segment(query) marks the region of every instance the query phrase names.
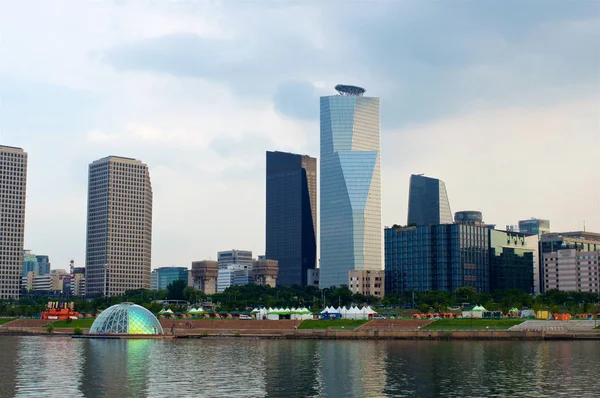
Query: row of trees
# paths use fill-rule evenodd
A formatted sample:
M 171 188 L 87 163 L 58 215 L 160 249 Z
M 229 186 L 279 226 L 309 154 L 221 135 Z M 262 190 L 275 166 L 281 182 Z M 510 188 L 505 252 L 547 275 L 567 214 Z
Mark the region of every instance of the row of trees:
M 210 305 L 217 311 L 244 310 L 261 306 L 270 307 L 308 307 L 317 312 L 327 306 L 367 305 L 385 307 L 389 312 L 407 308 L 416 308 L 423 312 L 443 312 L 449 309 L 467 306 L 482 305 L 489 310 L 499 310 L 505 312 L 512 308 L 530 308 L 534 310 L 546 309 L 554 312 L 585 313 L 597 311 L 599 296 L 593 293 L 563 292 L 553 290 L 535 296 L 519 290 L 500 290 L 489 293 L 480 293 L 469 287 L 458 288 L 453 292 L 431 291 L 386 295 L 382 300 L 375 297 L 352 293 L 345 285 L 320 290 L 311 286 L 304 287 L 298 286 L 273 288 L 268 286 L 248 285 L 230 287 L 222 293 L 207 296 L 202 292 L 186 285 L 185 281 L 177 281 L 168 286 L 167 290 L 153 291 L 143 289 L 127 291 L 124 295 L 107 298 L 100 296 L 91 299 L 73 298 L 76 310 L 82 313 L 95 313 L 120 302 L 133 302 L 143 306 L 155 313 L 163 309 L 163 300 L 178 300 L 195 306 Z M 4 300 L 0 302 L 0 316 L 35 316 L 45 309 L 48 301 L 56 301 L 56 299 L 23 297 L 17 301 Z M 186 311 L 187 305 L 170 305 L 173 311 Z

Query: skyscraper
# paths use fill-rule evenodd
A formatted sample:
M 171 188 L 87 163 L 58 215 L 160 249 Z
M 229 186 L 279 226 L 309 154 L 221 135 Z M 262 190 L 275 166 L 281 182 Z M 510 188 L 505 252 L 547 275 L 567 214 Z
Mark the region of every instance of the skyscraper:
M 324 288 L 348 283 L 348 274 L 350 270 L 382 270 L 381 185 L 380 160 L 380 133 L 379 98 L 363 96 L 365 90 L 359 87 L 338 85 L 336 89 L 340 95 L 320 97 L 320 175 L 320 224 L 320 286 Z
M 24 149 L 0 145 L 0 299 L 19 298 L 23 257 L 26 189 L 27 169 L 27 153 L 22 150 Z
M 102 294 L 109 296 L 122 294 L 127 290 L 145 288 L 150 289 L 152 224 L 152 189 L 147 165 L 138 160 L 114 156 L 111 156 L 92 162 L 89 167 L 87 235 L 86 268 L 86 296 Z
M 316 268 L 316 178 L 316 159 L 308 156 L 279 152 L 266 152 L 266 258 L 278 261 L 279 268 L 277 282 L 278 286 L 307 285 L 307 270 Z
M 407 224 L 426 225 L 451 224 L 453 220 L 447 193 L 444 182 L 438 179 L 413 174 L 410 178 L 409 198 L 408 217 Z

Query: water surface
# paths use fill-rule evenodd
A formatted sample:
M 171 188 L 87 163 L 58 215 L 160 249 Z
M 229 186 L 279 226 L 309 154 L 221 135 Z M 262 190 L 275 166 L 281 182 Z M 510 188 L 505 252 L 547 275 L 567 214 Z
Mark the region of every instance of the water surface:
M 600 390 L 600 380 L 597 376 L 600 342 L 592 341 L 554 342 L 514 341 L 344 341 L 220 339 L 182 340 L 93 340 L 38 336 L 16 337 L 0 336 L 0 397 L 320 397 L 558 397 L 598 397 Z

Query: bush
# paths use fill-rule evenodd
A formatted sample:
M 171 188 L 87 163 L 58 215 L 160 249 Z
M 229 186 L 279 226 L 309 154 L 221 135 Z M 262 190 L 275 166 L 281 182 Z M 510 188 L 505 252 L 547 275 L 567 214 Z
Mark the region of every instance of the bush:
M 68 324 L 72 323 L 73 319 L 72 321 L 72 317 L 71 319 L 70 317 L 66 319 L 66 323 Z
M 48 334 L 52 334 L 54 330 L 54 326 L 53 324 L 49 324 L 46 326 L 46 330 Z
M 73 331 L 73 334 L 76 335 L 82 335 L 83 333 L 82 329 L 79 327 L 75 327 Z

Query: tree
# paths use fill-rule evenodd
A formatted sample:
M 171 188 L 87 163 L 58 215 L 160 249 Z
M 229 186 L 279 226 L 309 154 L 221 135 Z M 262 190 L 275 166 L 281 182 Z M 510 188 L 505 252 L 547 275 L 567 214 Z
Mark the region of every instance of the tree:
M 176 280 L 167 286 L 167 300 L 185 300 L 184 291 L 187 286 L 187 282 L 183 280 Z

